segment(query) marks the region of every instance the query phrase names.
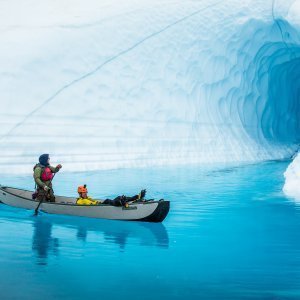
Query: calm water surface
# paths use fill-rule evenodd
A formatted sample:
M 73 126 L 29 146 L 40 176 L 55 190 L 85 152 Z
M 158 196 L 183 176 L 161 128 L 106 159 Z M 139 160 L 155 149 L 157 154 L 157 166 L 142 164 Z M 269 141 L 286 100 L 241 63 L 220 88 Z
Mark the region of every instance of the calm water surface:
M 261 164 L 235 167 L 209 168 L 170 168 L 146 170 L 121 170 L 73 174 L 59 173 L 54 180 L 55 193 L 65 195 L 76 195 L 76 186 L 87 183 L 90 195 L 96 197 L 112 197 L 121 194 L 133 195 L 143 188 L 148 188 L 148 198 L 165 198 L 171 200 L 171 210 L 166 220 L 161 224 L 115 221 L 49 215 L 42 213 L 33 218 L 33 212 L 0 205 L 0 299 L 152 299 L 300 299 L 300 207 L 291 199 L 286 198 L 282 192 L 283 174 L 289 162 L 270 162 Z M 33 189 L 31 173 L 30 176 L 18 177 L 1 175 L 0 184 Z

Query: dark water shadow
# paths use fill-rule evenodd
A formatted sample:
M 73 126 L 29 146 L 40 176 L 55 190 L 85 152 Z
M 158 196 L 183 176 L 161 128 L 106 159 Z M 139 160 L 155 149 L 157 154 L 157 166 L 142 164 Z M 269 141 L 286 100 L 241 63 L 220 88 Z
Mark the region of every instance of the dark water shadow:
M 138 241 L 139 245 L 144 246 L 152 246 L 164 248 L 168 248 L 169 244 L 169 239 L 167 231 L 165 227 L 162 223 L 150 223 L 138 222 L 120 221 L 110 220 L 92 219 L 76 217 L 43 215 L 42 217 L 46 218 L 51 221 L 53 225 L 77 229 L 76 238 L 86 243 L 89 232 L 94 232 L 103 235 L 105 241 L 118 245 L 120 249 L 124 249 L 128 241 L 128 238 L 133 238 Z
M 52 223 L 45 220 L 41 218 L 37 218 L 32 222 L 33 227 L 32 248 L 33 252 L 36 253 L 37 259 L 37 264 L 42 265 L 47 265 L 47 260 L 49 253 L 56 256 L 60 253 L 58 252 L 59 246 L 59 238 L 52 238 Z
M 76 231 L 75 237 L 76 239 L 85 243 L 89 242 L 87 239 L 90 233 L 96 233 L 104 237 L 104 242 L 117 245 L 122 252 L 128 243 L 132 243 L 132 239 L 137 244 L 141 246 L 167 248 L 169 247 L 169 239 L 168 232 L 162 223 L 151 223 L 135 222 L 121 221 L 103 220 L 63 216 L 53 216 L 42 213 L 40 213 L 38 217 L 33 217 L 33 227 L 32 248 L 37 258 L 36 264 L 41 265 L 47 265 L 47 260 L 50 255 L 58 256 L 60 247 L 63 243 L 63 238 L 58 239 L 52 236 L 52 231 L 53 227 L 61 227 L 75 229 Z M 92 239 L 95 239 L 94 234 Z
M 85 243 L 91 242 L 88 239 L 90 233 L 96 233 L 100 237 L 98 241 L 117 245 L 122 252 L 128 244 L 133 243 L 137 246 L 157 247 L 167 249 L 169 246 L 169 238 L 168 233 L 165 227 L 162 223 L 152 223 L 129 221 L 122 221 L 98 219 L 92 219 L 80 217 L 57 215 L 52 215 L 41 212 L 36 216 L 33 215 L 33 211 L 6 206 L 1 204 L 2 215 L 0 219 L 14 222 L 20 225 L 30 222 L 33 228 L 32 237 L 32 250 L 37 259 L 37 264 L 42 265 L 47 265 L 47 260 L 50 255 L 58 256 L 61 246 L 64 242 L 64 238 L 60 236 L 59 239 L 53 235 L 53 228 L 57 229 L 58 227 L 73 229 L 76 231 L 74 238 Z M 93 242 L 97 242 L 97 236 L 92 234 Z

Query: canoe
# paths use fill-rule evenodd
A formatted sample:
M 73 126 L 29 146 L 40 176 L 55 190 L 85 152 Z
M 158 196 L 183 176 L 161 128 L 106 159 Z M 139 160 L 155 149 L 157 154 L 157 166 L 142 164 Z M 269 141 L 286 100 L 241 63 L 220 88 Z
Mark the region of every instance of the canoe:
M 56 196 L 55 202 L 42 202 L 39 209 L 41 211 L 52 214 L 59 214 L 94 218 L 135 221 L 154 222 L 162 222 L 168 214 L 170 206 L 170 202 L 165 200 L 152 200 L 129 203 L 129 207 L 118 207 L 106 204 L 94 205 L 77 205 L 76 202 L 77 199 L 72 197 Z M 32 191 L 4 186 L 0 186 L 0 202 L 7 205 L 31 210 L 35 210 L 39 202 L 40 201 L 32 200 Z

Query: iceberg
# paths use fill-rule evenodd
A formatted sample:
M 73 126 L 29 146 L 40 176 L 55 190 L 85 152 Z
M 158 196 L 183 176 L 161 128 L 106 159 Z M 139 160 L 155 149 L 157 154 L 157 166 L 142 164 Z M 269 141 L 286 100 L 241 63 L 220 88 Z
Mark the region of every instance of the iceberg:
M 284 174 L 285 179 L 285 183 L 283 189 L 284 192 L 287 196 L 292 198 L 296 203 L 300 204 L 300 155 L 296 155 L 293 161 L 288 167 Z
M 0 154 L 1 172 L 28 172 L 41 153 L 51 153 L 53 160 L 63 161 L 65 170 L 93 170 L 100 169 L 188 164 L 242 162 L 289 158 L 298 150 L 300 138 L 299 98 L 300 58 L 300 4 L 295 1 L 236 0 L 216 1 L 178 1 L 162 0 L 96 1 L 44 1 L 30 0 L 23 2 L 13 0 L 0 2 L 0 28 L 1 32 L 0 65 L 1 119 L 0 134 L 1 143 Z

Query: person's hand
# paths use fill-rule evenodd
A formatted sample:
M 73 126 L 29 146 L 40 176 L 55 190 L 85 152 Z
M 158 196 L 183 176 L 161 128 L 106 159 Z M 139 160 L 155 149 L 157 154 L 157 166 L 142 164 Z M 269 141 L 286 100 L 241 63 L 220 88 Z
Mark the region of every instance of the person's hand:
M 62 167 L 61 163 L 60 165 L 59 163 L 56 167 L 56 168 L 61 169 Z
M 45 192 L 49 191 L 50 188 L 49 187 L 45 185 L 43 189 L 45 190 L 43 191 L 47 191 Z

